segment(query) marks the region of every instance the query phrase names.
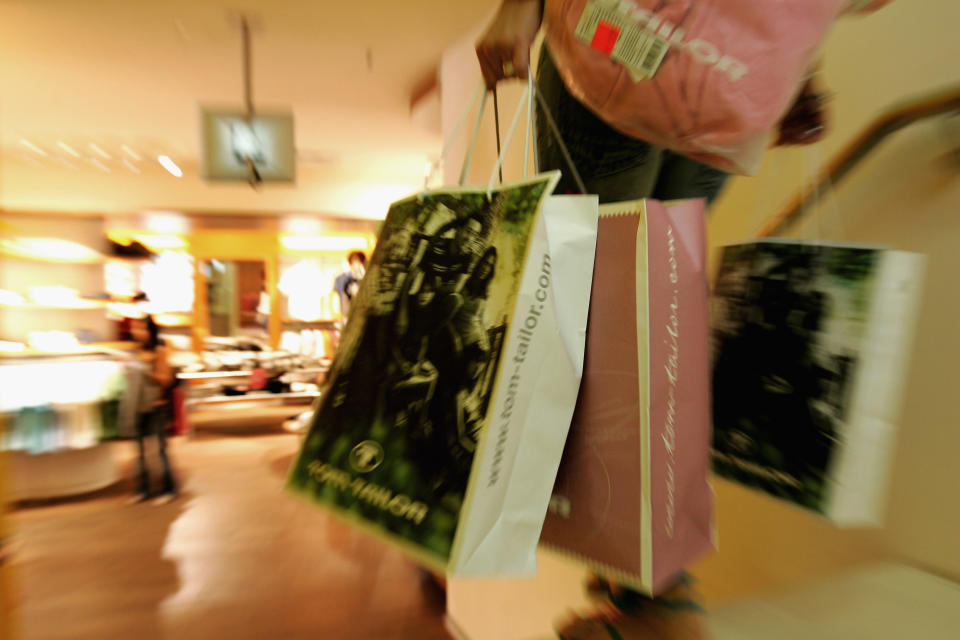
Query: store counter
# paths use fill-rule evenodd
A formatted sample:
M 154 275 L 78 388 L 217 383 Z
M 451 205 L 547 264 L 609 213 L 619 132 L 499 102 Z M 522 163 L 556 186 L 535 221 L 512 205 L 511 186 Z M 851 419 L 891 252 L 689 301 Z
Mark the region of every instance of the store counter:
M 104 440 L 117 436 L 117 402 L 124 389 L 124 364 L 114 357 L 130 348 L 128 343 L 105 343 L 84 346 L 67 354 L 33 351 L 5 355 L 0 360 L 0 409 L 6 419 L 0 447 L 7 452 L 9 486 L 8 498 L 15 501 L 69 496 L 99 490 L 119 480 L 119 470 L 113 459 L 111 449 Z

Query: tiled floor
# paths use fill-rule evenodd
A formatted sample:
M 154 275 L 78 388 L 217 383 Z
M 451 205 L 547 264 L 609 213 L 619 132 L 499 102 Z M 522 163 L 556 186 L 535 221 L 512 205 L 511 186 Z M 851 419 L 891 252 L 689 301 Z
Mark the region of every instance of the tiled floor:
M 416 567 L 397 553 L 349 529 L 281 489 L 285 472 L 299 443 L 294 435 L 218 435 L 173 439 L 172 452 L 183 490 L 181 499 L 167 505 L 125 504 L 130 494 L 129 482 L 85 499 L 23 507 L 12 515 L 22 543 L 14 564 L 20 626 L 23 639 L 228 639 L 437 640 L 448 638 L 442 627 L 442 605 L 422 580 Z M 122 465 L 130 476 L 133 443 L 117 443 Z

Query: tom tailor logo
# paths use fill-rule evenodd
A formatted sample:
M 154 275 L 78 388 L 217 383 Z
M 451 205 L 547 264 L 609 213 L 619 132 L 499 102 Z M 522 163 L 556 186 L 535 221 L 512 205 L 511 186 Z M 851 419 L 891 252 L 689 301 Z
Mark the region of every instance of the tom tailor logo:
M 384 459 L 384 452 L 382 446 L 378 443 L 372 440 L 369 440 L 358 443 L 352 450 L 349 459 L 349 463 L 354 470 L 360 473 L 367 473 L 371 472 L 380 466 Z
M 569 519 L 571 510 L 571 504 L 569 498 L 559 494 L 555 494 L 551 496 L 548 506 L 548 511 L 565 519 Z
M 322 462 L 314 460 L 308 466 L 308 472 L 315 481 L 321 484 L 327 484 L 342 492 L 349 492 L 355 499 L 398 517 L 411 521 L 417 525 L 421 524 L 429 513 L 429 507 L 424 503 L 412 500 L 409 496 L 392 492 L 389 488 L 374 484 L 363 479 L 350 476 L 347 472 Z

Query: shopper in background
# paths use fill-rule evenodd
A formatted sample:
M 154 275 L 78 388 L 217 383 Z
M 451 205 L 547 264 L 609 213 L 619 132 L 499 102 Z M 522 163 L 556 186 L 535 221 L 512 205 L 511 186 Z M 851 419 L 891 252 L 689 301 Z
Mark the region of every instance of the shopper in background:
M 589 193 L 598 195 L 601 203 L 650 198 L 662 200 L 704 198 L 710 203 L 717 196 L 728 176 L 725 171 L 618 131 L 573 96 L 564 83 L 549 50 L 549 39 L 542 49 L 537 72 L 540 91 Z M 564 626 L 559 635 L 567 640 L 663 638 L 698 638 L 706 635 L 687 580 L 681 576 L 675 586 L 653 600 L 615 583 L 595 577 L 589 583 L 590 590 L 606 598 L 617 609 L 615 616 L 602 612 L 588 619 L 577 619 Z M 493 89 L 498 81 L 512 77 L 527 78 L 530 70 L 530 50 L 543 18 L 546 4 L 555 0 L 503 0 L 494 20 L 475 47 L 486 86 Z M 794 103 L 785 111 L 777 130 L 776 145 L 809 144 L 822 138 L 826 130 L 825 95 L 816 84 L 816 74 L 810 73 L 796 89 Z M 557 193 L 575 193 L 577 189 L 568 166 L 538 102 L 537 124 L 540 170 L 563 170 Z M 890 0 L 850 0 L 846 12 L 878 8 Z M 608 103 L 617 96 L 587 96 L 598 104 Z M 573 75 L 589 73 L 589 69 L 574 67 L 564 70 Z M 670 3 L 660 2 L 657 12 Z M 619 6 L 631 6 L 625 0 Z M 634 2 L 637 7 L 648 3 Z
M 261 284 L 256 307 L 257 324 L 266 331 L 268 328 L 271 311 L 271 298 L 267 290 L 265 274 L 261 272 Z
M 334 283 L 334 290 L 339 294 L 340 302 L 341 315 L 345 322 L 349 315 L 351 303 L 358 290 L 360 280 L 365 276 L 366 258 L 364 253 L 360 251 L 354 251 L 348 254 L 347 260 L 349 265 L 349 269 L 337 277 Z
M 135 398 L 137 415 L 136 428 L 139 455 L 138 482 L 135 501 L 147 500 L 151 496 L 150 477 L 146 453 L 146 443 L 151 436 L 155 436 L 162 469 L 160 490 L 155 502 L 161 504 L 168 502 L 176 496 L 176 487 L 166 446 L 166 429 L 171 413 L 172 404 L 171 399 L 174 380 L 173 371 L 168 360 L 167 348 L 159 336 L 159 327 L 152 316 L 146 315 L 141 318 L 134 318 L 131 325 L 132 335 L 137 344 L 134 367 L 135 379 L 131 392 L 136 394 Z

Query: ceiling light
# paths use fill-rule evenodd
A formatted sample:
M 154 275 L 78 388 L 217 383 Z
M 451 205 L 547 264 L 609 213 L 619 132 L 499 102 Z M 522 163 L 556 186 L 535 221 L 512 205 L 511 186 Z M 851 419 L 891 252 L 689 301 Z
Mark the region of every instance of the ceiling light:
M 89 161 L 98 168 L 106 173 L 111 173 L 111 169 L 105 165 L 99 160 L 90 156 Z
M 139 175 L 141 172 L 140 168 L 135 165 L 126 158 L 122 158 L 121 162 L 127 168 L 134 173 Z
M 58 147 L 72 156 L 77 158 L 81 157 L 81 154 L 67 144 L 61 141 L 59 141 L 56 143 Z
M 24 344 L 16 342 L 8 341 L 0 341 L 0 352 L 5 353 L 19 353 L 25 351 L 26 348 Z
M 161 155 L 157 157 L 158 162 L 170 173 L 176 177 L 182 177 L 183 173 L 182 171 L 171 158 L 166 155 Z
M 113 157 L 95 143 L 92 142 L 87 146 L 98 155 L 105 159 L 109 160 Z
M 322 233 L 322 224 L 319 218 L 315 216 L 305 215 L 300 216 L 288 216 L 283 219 L 281 223 L 281 227 L 283 231 L 289 234 L 301 236 L 316 235 Z
M 0 305 L 5 306 L 18 306 L 23 305 L 25 301 L 23 296 L 13 291 L 0 289 Z
M 125 153 L 132 159 L 136 161 L 142 161 L 142 156 L 127 145 L 122 143 L 121 150 Z
M 32 151 L 44 157 L 48 156 L 47 152 L 38 146 L 26 139 L 21 139 L 20 143 Z
M 190 232 L 190 222 L 186 215 L 178 211 L 165 211 L 152 210 L 143 212 L 143 217 L 140 224 L 148 231 L 163 234 L 184 234 Z

